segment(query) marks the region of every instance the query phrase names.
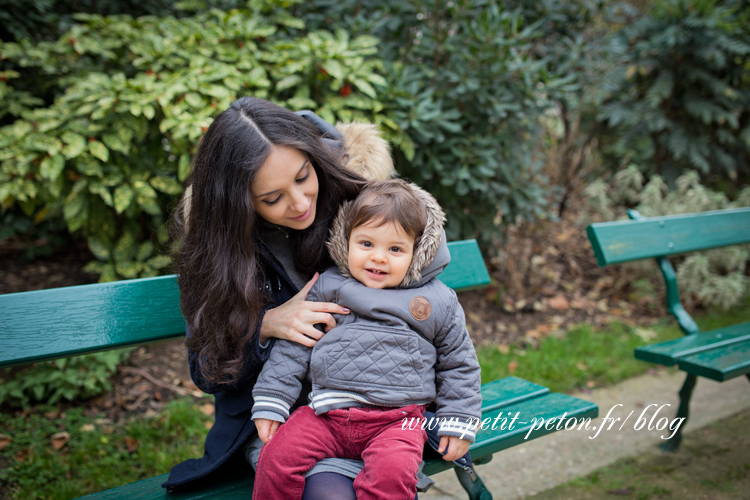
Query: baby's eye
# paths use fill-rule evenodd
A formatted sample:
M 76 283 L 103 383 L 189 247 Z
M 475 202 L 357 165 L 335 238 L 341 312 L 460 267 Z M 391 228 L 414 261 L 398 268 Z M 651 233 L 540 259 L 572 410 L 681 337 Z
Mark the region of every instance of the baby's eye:
M 372 247 L 372 243 L 368 241 L 362 241 L 361 243 L 363 247 L 368 248 Z
M 390 251 L 396 253 L 402 252 L 403 250 L 399 247 L 391 247 Z

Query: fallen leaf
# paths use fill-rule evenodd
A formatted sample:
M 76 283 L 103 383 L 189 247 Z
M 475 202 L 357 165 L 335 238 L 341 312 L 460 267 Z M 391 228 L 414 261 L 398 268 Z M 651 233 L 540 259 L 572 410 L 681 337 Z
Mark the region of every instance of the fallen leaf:
M 606 299 L 602 299 L 597 302 L 597 308 L 602 312 L 607 312 L 609 309 L 609 307 Z
M 477 314 L 473 312 L 468 312 L 467 315 L 470 320 L 475 323 L 482 323 L 483 321 L 481 317 Z
M 647 342 L 653 340 L 658 334 L 654 331 L 649 329 L 639 328 L 635 328 L 635 334 L 643 340 Z
M 497 346 L 497 350 L 502 354 L 506 355 L 510 353 L 510 348 L 508 345 L 502 344 L 498 344 Z
M 202 413 L 208 416 L 214 415 L 215 411 L 215 406 L 212 404 L 208 403 L 203 405 L 200 409 Z
M 156 399 L 158 401 L 162 401 L 162 396 L 160 392 L 158 391 L 157 390 L 154 394 L 154 399 Z
M 55 409 L 44 414 L 45 418 L 50 419 L 48 420 L 53 420 L 57 419 L 60 415 L 60 411 L 59 409 Z
M 70 434 L 64 431 L 53 435 L 50 438 L 51 445 L 57 450 L 62 449 L 67 443 L 70 439 Z
M 212 428 L 213 424 L 213 422 L 211 421 L 204 423 L 205 428 L 209 430 Z
M 92 432 L 95 430 L 95 426 L 92 424 L 85 424 L 81 426 L 80 430 L 83 432 Z
M 14 455 L 14 459 L 20 462 L 24 462 L 25 460 L 31 452 L 31 449 L 23 449 L 18 452 Z
M 529 338 L 539 338 L 540 336 L 540 332 L 535 329 L 530 330 L 526 331 L 525 336 Z
M 527 302 L 525 299 L 521 299 L 521 300 L 516 301 L 515 305 L 515 309 L 519 310 L 524 308 L 527 304 Z
M 515 372 L 517 368 L 518 364 L 516 360 L 512 360 L 508 365 L 508 372 L 511 374 Z
M 586 371 L 590 368 L 584 363 L 579 361 L 576 365 L 577 368 L 582 371 Z
M 630 495 L 634 492 L 633 491 L 628 489 L 622 488 L 624 489 L 620 489 L 610 490 L 607 493 L 611 495 L 625 496 Z
M 0 434 L 0 451 L 12 443 L 12 438 L 9 436 L 4 435 Z
M 548 300 L 548 305 L 552 308 L 558 310 L 567 310 L 570 306 L 568 300 L 562 295 L 558 295 Z
M 586 384 L 587 388 L 592 389 L 597 384 L 592 380 L 588 380 Z
M 126 436 L 124 439 L 125 441 L 126 447 L 129 453 L 134 453 L 137 451 L 138 447 L 138 441 L 130 436 Z

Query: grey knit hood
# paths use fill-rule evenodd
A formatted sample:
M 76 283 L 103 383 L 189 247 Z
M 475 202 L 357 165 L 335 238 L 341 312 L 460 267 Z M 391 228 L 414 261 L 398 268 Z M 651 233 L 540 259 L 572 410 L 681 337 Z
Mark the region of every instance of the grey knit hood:
M 411 264 L 399 288 L 408 288 L 422 286 L 440 273 L 450 262 L 450 256 L 443 227 L 445 220 L 444 213 L 434 197 L 415 184 L 400 180 L 405 185 L 409 187 L 420 200 L 425 208 L 427 222 L 423 233 L 415 245 L 415 249 Z M 349 220 L 352 201 L 343 203 L 330 229 L 330 237 L 327 244 L 331 257 L 343 275 L 348 278 L 352 278 L 348 265 L 348 240 L 345 221 Z

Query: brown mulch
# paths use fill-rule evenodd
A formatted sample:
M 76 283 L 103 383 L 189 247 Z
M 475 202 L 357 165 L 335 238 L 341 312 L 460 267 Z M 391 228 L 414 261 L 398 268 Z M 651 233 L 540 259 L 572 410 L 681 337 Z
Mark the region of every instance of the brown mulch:
M 467 325 L 476 344 L 522 345 L 535 346 L 546 336 L 563 334 L 570 326 L 583 323 L 601 326 L 614 320 L 632 324 L 646 324 L 665 316 L 664 306 L 651 295 L 638 296 L 631 285 L 634 280 L 649 278 L 655 271 L 647 265 L 599 268 L 585 234 L 585 225 L 572 213 L 562 221 L 546 221 L 513 227 L 503 242 L 498 242 L 496 255 L 488 261 L 492 282 L 488 288 L 460 293 L 459 299 L 466 313 Z M 201 396 L 189 377 L 185 346 L 182 339 L 136 347 L 126 365 L 119 368 L 113 380 L 114 391 L 85 403 L 85 408 L 92 414 L 102 413 L 114 421 L 120 421 L 129 415 L 156 413 L 171 399 L 185 395 Z M 31 261 L 19 260 L 18 253 L 0 247 L 0 294 L 96 282 L 97 276 L 83 272 L 83 267 L 93 258 L 84 246 L 68 246 L 52 256 Z M 659 280 L 650 280 L 659 295 Z

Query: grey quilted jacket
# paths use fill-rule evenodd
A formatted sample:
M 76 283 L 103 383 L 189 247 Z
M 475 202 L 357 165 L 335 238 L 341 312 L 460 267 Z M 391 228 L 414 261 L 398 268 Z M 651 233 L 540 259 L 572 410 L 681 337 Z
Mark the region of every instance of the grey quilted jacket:
M 339 269 L 332 268 L 322 274 L 308 296 L 308 300 L 339 303 L 352 311 L 347 315 L 335 315 L 337 326 L 324 335 L 312 349 L 289 341 L 278 340 L 253 389 L 253 419 L 264 418 L 284 422 L 300 392 L 303 381 L 307 375 L 313 384 L 308 403 L 319 415 L 334 409 L 361 406 L 399 407 L 436 402 L 438 435 L 457 436 L 473 442 L 477 425 L 481 416 L 480 370 L 472 343 L 465 325 L 465 316 L 454 291 L 435 278 L 451 261 L 442 228 L 443 212 L 432 197 L 415 185 L 410 185 L 425 202 L 429 213 L 427 228 L 417 244 L 411 266 L 404 280 L 396 289 L 369 289 L 349 275 L 346 254 L 348 243 L 342 227 L 349 205 L 344 205 L 332 227 L 329 250 Z

